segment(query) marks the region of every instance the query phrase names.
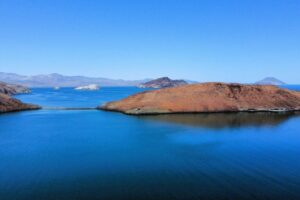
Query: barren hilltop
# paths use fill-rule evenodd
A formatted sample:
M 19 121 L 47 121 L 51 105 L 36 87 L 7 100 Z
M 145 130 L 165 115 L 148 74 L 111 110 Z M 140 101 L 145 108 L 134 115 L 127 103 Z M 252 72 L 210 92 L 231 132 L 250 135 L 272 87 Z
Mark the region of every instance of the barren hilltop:
M 300 93 L 269 85 L 249 85 L 237 84 L 215 83 L 205 83 L 201 84 L 195 84 L 149 91 L 133 95 L 119 101 L 111 102 L 99 107 L 99 109 L 122 112 L 128 114 L 152 114 L 175 113 L 187 113 L 228 112 L 271 111 L 293 111 L 300 110 Z

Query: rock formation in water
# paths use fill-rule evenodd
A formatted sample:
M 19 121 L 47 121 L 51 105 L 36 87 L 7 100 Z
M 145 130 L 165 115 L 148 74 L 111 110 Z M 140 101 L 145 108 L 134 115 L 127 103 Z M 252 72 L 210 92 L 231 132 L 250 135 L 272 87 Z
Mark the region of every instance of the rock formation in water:
M 282 81 L 273 77 L 267 77 L 263 79 L 255 83 L 255 84 L 264 85 L 283 85 L 287 84 Z
M 266 85 L 250 85 L 236 84 L 214 83 L 205 83 L 201 84 L 196 84 L 188 85 L 172 88 L 167 88 L 139 93 L 128 97 L 119 101 L 111 102 L 99 107 L 99 109 L 122 112 L 128 114 L 136 114 L 134 115 L 144 114 L 182 113 L 199 113 L 222 112 L 264 112 L 268 111 L 272 112 L 289 111 L 293 111 L 300 110 L 300 92 L 292 91 L 286 89 L 282 89 L 276 86 Z
M 96 84 L 91 84 L 89 85 L 76 87 L 75 90 L 92 90 L 90 91 L 94 90 L 98 90 L 101 88 Z
M 187 85 L 188 83 L 186 81 L 182 80 L 173 80 L 167 77 L 163 77 L 161 78 L 160 78 L 153 80 L 150 81 L 139 85 L 140 88 L 161 88 L 174 87 L 178 86 Z
M 0 93 L 0 113 L 9 112 L 25 110 L 32 110 L 39 109 L 40 107 L 35 105 L 22 103 L 22 102 L 5 94 Z
M 30 92 L 24 87 L 6 84 L 4 83 L 0 83 L 0 113 L 17 111 L 39 109 L 40 107 L 35 105 L 22 103 L 22 102 L 8 95 L 12 95 L 26 92 L 25 93 Z
M 31 93 L 31 90 L 29 88 L 19 85 L 12 84 L 8 84 L 3 82 L 0 82 L 0 93 L 6 94 L 9 95 L 24 94 Z

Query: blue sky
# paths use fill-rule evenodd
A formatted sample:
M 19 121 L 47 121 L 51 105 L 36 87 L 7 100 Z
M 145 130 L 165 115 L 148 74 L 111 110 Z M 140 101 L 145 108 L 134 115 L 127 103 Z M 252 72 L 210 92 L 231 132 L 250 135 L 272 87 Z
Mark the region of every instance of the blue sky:
M 300 83 L 300 0 L 162 0 L 119 1 L 115 0 L 34 0 L 0 0 L 0 71 L 31 75 L 56 72 L 68 75 L 81 75 L 114 78 L 133 79 L 153 78 L 164 76 L 202 81 L 252 82 L 267 76 L 274 76 L 289 83 Z

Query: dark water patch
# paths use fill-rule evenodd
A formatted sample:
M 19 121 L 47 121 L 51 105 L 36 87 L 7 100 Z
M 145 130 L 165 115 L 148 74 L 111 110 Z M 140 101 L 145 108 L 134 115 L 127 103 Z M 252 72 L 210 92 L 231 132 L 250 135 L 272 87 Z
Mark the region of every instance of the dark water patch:
M 220 113 L 186 114 L 171 114 L 159 115 L 139 116 L 139 119 L 156 121 L 159 122 L 164 122 L 191 126 L 198 127 L 218 129 L 225 128 L 232 128 L 252 126 L 276 126 L 290 119 L 290 118 L 299 117 L 300 115 L 299 113 L 274 113 L 270 112 L 252 113 L 241 112 L 239 113 Z
M 10 194 L 11 199 L 23 199 L 38 200 L 42 199 L 51 200 L 71 200 L 116 199 L 125 200 L 140 199 L 155 200 L 178 199 L 188 200 L 209 199 L 213 200 L 226 199 L 243 199 L 247 200 L 258 199 L 293 199 L 297 200 L 300 196 L 294 188 L 282 188 L 274 183 L 268 186 L 264 185 L 264 179 L 253 180 L 251 177 L 241 174 L 233 176 L 229 174 L 224 174 L 217 172 L 218 175 L 214 177 L 208 176 L 208 174 L 194 173 L 188 174 L 179 174 L 176 176 L 166 170 L 161 172 L 147 173 L 136 173 L 120 174 L 85 177 L 74 179 L 63 180 L 55 179 L 43 184 L 32 185 L 27 188 L 20 189 L 20 193 L 16 194 Z M 240 181 L 241 185 L 235 185 L 235 181 Z M 194 175 L 194 180 L 189 177 Z M 249 190 L 254 192 L 247 192 Z

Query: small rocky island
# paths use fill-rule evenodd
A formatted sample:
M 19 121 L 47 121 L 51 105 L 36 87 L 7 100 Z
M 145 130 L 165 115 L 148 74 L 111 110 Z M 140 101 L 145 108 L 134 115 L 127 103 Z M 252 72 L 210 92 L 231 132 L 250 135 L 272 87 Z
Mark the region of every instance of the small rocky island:
M 22 86 L 8 84 L 1 82 L 0 85 L 0 113 L 9 112 L 19 111 L 24 110 L 31 110 L 40 109 L 40 107 L 35 105 L 22 103 L 22 102 L 10 96 L 11 95 L 19 94 L 24 93 L 28 93 L 31 91 L 27 88 Z
M 75 90 L 90 90 L 91 91 L 98 90 L 101 88 L 96 84 L 91 84 L 89 85 L 76 87 Z
M 292 91 L 286 89 L 282 89 L 276 86 L 266 85 L 249 85 L 237 84 L 215 83 L 204 83 L 202 84 L 194 84 L 171 88 L 143 92 L 128 97 L 119 101 L 111 102 L 99 107 L 99 109 L 122 112 L 128 114 L 138 115 L 143 114 L 156 114 L 179 113 L 200 113 L 223 112 L 271 112 L 294 111 L 300 110 L 300 92 Z
M 185 85 L 189 84 L 186 81 L 182 80 L 173 80 L 167 77 L 163 77 L 154 80 L 148 81 L 150 82 L 143 83 L 138 86 L 141 88 L 162 88 L 173 87 Z

